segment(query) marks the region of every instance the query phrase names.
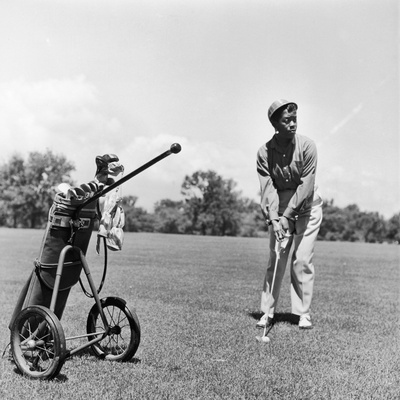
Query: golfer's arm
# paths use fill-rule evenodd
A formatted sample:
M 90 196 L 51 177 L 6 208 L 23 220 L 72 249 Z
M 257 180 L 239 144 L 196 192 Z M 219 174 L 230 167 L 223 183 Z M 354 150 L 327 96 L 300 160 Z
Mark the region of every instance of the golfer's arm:
M 297 188 L 295 193 L 289 202 L 287 207 L 283 214 L 283 215 L 289 219 L 294 220 L 303 209 L 307 206 L 308 202 L 313 197 L 315 182 L 315 178 L 317 163 L 317 150 L 314 142 L 309 142 L 304 152 L 304 164 L 301 179 L 301 184 Z
M 268 169 L 268 160 L 259 153 L 257 160 L 257 170 L 260 184 L 261 196 L 261 207 L 263 214 L 266 219 L 268 223 L 273 220 L 279 220 L 278 209 L 279 211 L 279 199 L 277 191 L 273 184 L 273 182 Z

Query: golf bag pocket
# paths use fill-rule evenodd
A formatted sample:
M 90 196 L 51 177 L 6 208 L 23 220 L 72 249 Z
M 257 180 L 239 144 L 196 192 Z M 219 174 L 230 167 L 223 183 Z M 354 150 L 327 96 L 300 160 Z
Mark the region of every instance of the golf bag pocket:
M 21 291 L 16 305 L 13 312 L 9 325 L 9 329 L 12 329 L 14 322 L 22 310 L 30 306 L 39 305 L 49 308 L 50 306 L 53 290 L 47 286 L 39 275 L 38 270 L 34 269 Z M 65 289 L 58 292 L 57 300 L 54 311 L 59 320 L 62 317 L 70 291 L 70 289 Z
M 81 262 L 75 262 L 69 263 L 64 263 L 63 273 L 61 279 L 59 290 L 60 291 L 69 289 L 77 283 L 79 279 L 82 268 Z M 40 279 L 48 288 L 53 289 L 56 277 L 57 265 L 47 265 L 35 263 L 37 269 L 37 273 Z
M 39 256 L 35 263 L 37 271 L 39 277 L 48 288 L 53 288 L 55 280 L 60 254 L 64 247 L 68 245 L 77 246 L 85 255 L 87 250 L 93 229 L 96 216 L 96 202 L 90 203 L 84 208 L 80 210 L 78 217 L 75 216 L 77 208 L 83 202 L 75 200 L 66 200 L 61 194 L 57 194 L 49 213 L 48 221 Z M 82 267 L 79 254 L 75 251 L 67 251 L 65 258 L 63 271 L 59 290 L 65 290 L 70 288 L 78 282 Z

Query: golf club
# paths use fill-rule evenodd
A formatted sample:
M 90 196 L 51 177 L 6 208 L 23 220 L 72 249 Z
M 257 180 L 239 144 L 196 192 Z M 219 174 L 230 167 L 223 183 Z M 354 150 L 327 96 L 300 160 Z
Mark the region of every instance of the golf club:
M 178 143 L 173 143 L 170 147 L 170 149 L 166 151 L 161 154 L 130 173 L 112 184 L 110 186 L 99 192 L 78 207 L 76 214 L 78 215 L 81 209 L 88 205 L 87 204 L 91 203 L 122 184 L 123 183 L 142 172 L 171 154 L 178 154 L 181 150 L 181 145 Z
M 290 235 L 288 235 L 281 241 L 276 241 L 275 246 L 275 250 L 277 254 L 274 266 L 273 278 L 272 281 L 270 291 L 271 297 L 273 292 L 274 287 L 277 268 L 280 258 L 280 253 L 282 249 L 286 248 Z M 271 339 L 267 336 L 269 332 L 272 328 L 272 324 L 270 327 L 266 322 L 263 332 L 263 336 L 256 336 L 256 340 L 261 343 L 269 343 Z M 268 315 L 271 307 L 270 306 L 267 315 Z

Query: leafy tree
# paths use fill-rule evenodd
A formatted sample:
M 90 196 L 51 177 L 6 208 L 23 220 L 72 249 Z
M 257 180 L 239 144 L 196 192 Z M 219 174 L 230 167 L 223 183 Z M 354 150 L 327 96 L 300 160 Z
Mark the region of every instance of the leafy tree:
M 388 236 L 390 231 L 390 238 L 394 237 L 396 233 L 396 220 L 395 216 L 391 221 L 394 221 L 391 230 L 382 216 L 375 212 L 362 212 L 356 204 L 349 205 L 344 208 L 335 207 L 333 200 L 329 201 L 324 201 L 323 212 L 323 219 L 319 234 L 319 239 L 328 240 L 353 241 L 376 242 L 383 242 Z M 388 239 L 392 241 L 394 239 Z
M 323 218 L 319 233 L 318 238 L 330 241 L 336 241 L 340 240 L 346 225 L 345 217 L 341 209 L 335 206 L 333 200 L 324 201 L 323 208 Z
M 260 205 L 253 200 L 244 198 L 242 200 L 242 206 L 243 210 L 241 214 L 241 219 L 240 236 L 247 237 L 253 237 L 266 236 L 268 229 L 261 211 Z
M 155 220 L 154 215 L 147 213 L 147 211 L 140 207 L 135 207 L 137 200 L 137 196 L 126 196 L 122 198 L 121 206 L 124 210 L 125 218 L 125 225 L 124 230 L 128 232 L 153 232 Z
M 400 243 L 400 213 L 398 213 L 391 217 L 387 223 L 386 238 L 391 242 L 395 242 Z
M 190 224 L 190 222 L 187 217 L 185 213 L 185 203 L 182 201 L 173 201 L 168 199 L 164 199 L 155 204 L 154 215 L 155 213 L 155 231 L 163 233 L 186 233 Z
M 57 186 L 63 182 L 73 184 L 70 174 L 75 169 L 74 165 L 61 155 L 55 155 L 49 149 L 45 153 L 35 152 L 29 153 L 27 162 L 19 155 L 12 156 L 9 162 L 0 167 L 0 200 L 2 211 L 3 209 L 1 220 L 3 224 L 12 227 L 26 227 L 33 228 L 42 227 L 46 222 L 49 209 L 51 206 Z
M 5 164 L 0 167 L 0 190 L 1 216 L 2 225 L 17 227 L 19 218 L 20 215 L 24 215 L 24 211 L 23 209 L 25 204 L 24 200 L 23 189 L 26 185 L 25 168 L 23 158 L 17 155 L 13 155 L 8 164 Z
M 363 215 L 359 208 L 356 204 L 351 204 L 342 209 L 341 211 L 343 215 L 343 223 L 344 227 L 341 239 L 347 241 L 360 241 L 364 238 L 363 231 L 363 223 L 361 219 Z
M 232 179 L 224 179 L 214 171 L 210 170 L 208 171 L 198 171 L 190 176 L 186 176 L 181 188 L 181 192 L 185 199 L 186 203 L 186 214 L 190 221 L 189 233 L 199 233 L 203 235 L 236 236 L 240 231 L 241 213 L 243 210 L 243 205 L 240 199 L 240 194 L 234 191 L 236 184 Z
M 358 218 L 357 225 L 361 232 L 363 240 L 370 243 L 377 242 L 381 243 L 384 239 L 386 232 L 386 226 L 383 217 L 376 212 L 370 212 L 366 213 L 361 213 Z

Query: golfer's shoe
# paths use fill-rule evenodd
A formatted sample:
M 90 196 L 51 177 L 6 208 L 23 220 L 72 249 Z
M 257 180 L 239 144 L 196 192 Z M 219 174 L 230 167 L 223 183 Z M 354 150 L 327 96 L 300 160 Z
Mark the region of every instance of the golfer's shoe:
M 256 324 L 256 327 L 259 328 L 264 328 L 272 324 L 273 319 L 273 315 L 264 314 Z
M 300 316 L 299 324 L 299 328 L 302 329 L 311 329 L 313 328 L 310 315 L 309 314 L 305 314 Z

